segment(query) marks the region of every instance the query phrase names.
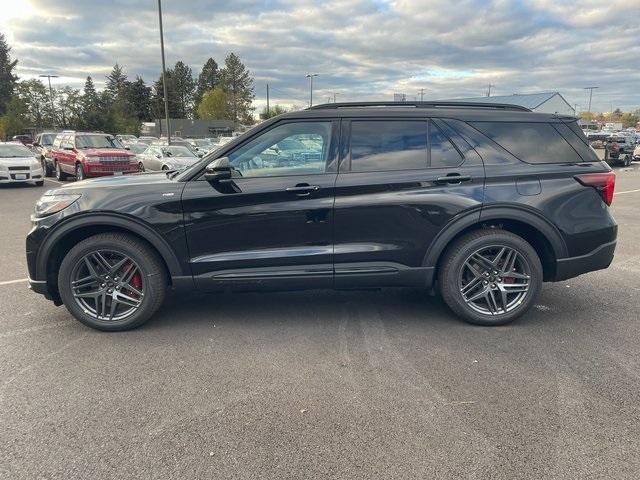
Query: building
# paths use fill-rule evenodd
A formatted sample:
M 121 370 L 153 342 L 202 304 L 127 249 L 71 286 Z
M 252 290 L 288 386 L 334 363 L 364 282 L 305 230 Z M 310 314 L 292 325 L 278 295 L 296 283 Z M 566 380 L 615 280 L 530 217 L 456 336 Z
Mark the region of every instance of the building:
M 487 103 L 498 103 L 518 105 L 528 108 L 534 112 L 549 113 L 555 113 L 565 115 L 575 115 L 575 110 L 564 98 L 559 92 L 546 92 L 544 93 L 518 94 L 503 96 L 480 97 L 449 99 L 443 101 L 457 101 Z
M 207 137 L 222 135 L 229 135 L 234 129 L 234 122 L 231 120 L 213 120 L 191 119 L 170 119 L 171 135 L 188 138 Z M 144 123 L 142 131 L 143 135 L 166 136 L 167 132 L 165 119 L 157 119 L 152 123 Z

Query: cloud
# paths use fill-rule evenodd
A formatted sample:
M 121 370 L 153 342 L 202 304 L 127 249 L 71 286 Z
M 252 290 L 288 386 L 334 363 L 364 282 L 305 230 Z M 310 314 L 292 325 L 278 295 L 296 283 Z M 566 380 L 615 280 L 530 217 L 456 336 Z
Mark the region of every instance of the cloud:
M 222 1 L 188 0 L 163 4 L 167 61 L 170 65 L 181 59 L 197 73 L 210 55 L 221 64 L 229 51 L 237 52 L 254 75 L 258 105 L 263 104 L 266 82 L 271 86 L 272 102 L 302 105 L 308 100 L 307 72 L 320 73 L 314 84 L 314 98 L 324 101 L 338 91 L 340 101 L 391 99 L 394 92 L 405 93 L 410 100 L 425 88 L 425 98 L 446 98 L 482 95 L 490 83 L 495 85 L 495 94 L 558 90 L 571 102 L 586 108 L 587 95 L 583 86 L 600 85 L 593 102 L 593 110 L 609 110 L 611 105 L 627 109 L 640 107 L 640 73 L 633 60 L 640 57 L 640 3 L 636 0 L 607 1 L 501 0 L 426 1 L 408 0 L 383 1 L 331 0 L 322 2 L 303 0 Z M 147 1 L 29 0 L 29 9 L 4 21 L 0 12 L 0 26 L 8 35 L 15 57 L 20 60 L 18 73 L 26 78 L 51 71 L 64 76 L 64 81 L 79 87 L 90 73 L 99 86 L 115 62 L 123 65 L 130 77 L 141 75 L 149 84 L 159 76 L 160 65 L 156 3 Z

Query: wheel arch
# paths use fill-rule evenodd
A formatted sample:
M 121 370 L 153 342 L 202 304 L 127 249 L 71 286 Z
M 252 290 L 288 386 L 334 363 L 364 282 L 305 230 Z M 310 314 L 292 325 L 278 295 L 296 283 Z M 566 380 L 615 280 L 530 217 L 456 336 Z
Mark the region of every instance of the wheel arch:
M 567 257 L 567 247 L 558 229 L 540 214 L 518 206 L 498 206 L 494 207 L 485 207 L 480 211 L 470 213 L 451 222 L 440 232 L 429 248 L 424 258 L 423 265 L 434 269 L 436 278 L 440 267 L 440 263 L 448 248 L 455 240 L 472 231 L 484 228 L 499 228 L 517 234 L 529 242 L 536 251 L 542 262 L 545 280 L 550 280 L 555 277 L 556 269 L 556 259 Z
M 168 278 L 177 277 L 184 277 L 183 270 L 177 257 L 171 248 L 163 238 L 151 228 L 139 221 L 118 215 L 102 214 L 97 215 L 93 214 L 75 217 L 63 223 L 49 234 L 39 250 L 36 262 L 36 278 L 46 279 L 50 291 L 57 291 L 57 272 L 65 253 L 74 245 L 81 240 L 100 233 L 113 232 L 127 233 L 147 244 L 159 254 L 166 268 Z

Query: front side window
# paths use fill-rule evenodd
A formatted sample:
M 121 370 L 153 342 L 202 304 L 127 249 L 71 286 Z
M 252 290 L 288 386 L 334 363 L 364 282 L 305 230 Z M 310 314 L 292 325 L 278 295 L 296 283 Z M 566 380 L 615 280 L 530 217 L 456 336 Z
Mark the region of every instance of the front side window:
M 234 169 L 244 177 L 284 176 L 293 175 L 319 174 L 325 172 L 325 167 L 329 152 L 331 137 L 331 122 L 325 121 L 318 122 L 302 122 L 281 124 L 271 129 L 238 148 L 228 155 L 229 160 Z

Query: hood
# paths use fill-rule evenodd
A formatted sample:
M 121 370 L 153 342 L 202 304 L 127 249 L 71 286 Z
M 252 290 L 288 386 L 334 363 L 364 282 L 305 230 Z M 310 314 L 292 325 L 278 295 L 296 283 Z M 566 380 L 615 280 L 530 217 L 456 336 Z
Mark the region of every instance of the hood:
M 84 149 L 79 149 L 80 152 L 87 156 L 112 157 L 132 157 L 135 155 L 129 151 L 125 149 L 112 149 L 90 148 L 86 148 Z
M 93 179 L 88 179 L 83 181 L 70 183 L 50 191 L 60 193 L 73 193 L 73 190 L 80 190 L 100 188 L 104 188 L 125 187 L 139 185 L 148 185 L 175 184 L 175 181 L 168 178 L 165 172 L 160 172 L 156 173 L 141 173 L 113 176 L 98 177 Z
M 164 163 L 168 165 L 172 165 L 178 167 L 190 166 L 201 159 L 198 157 L 177 157 L 171 156 L 173 157 L 165 157 Z
M 0 157 L 0 165 L 23 166 L 30 166 L 33 162 L 37 162 L 35 156 L 27 156 L 23 157 L 14 157 L 6 158 Z

